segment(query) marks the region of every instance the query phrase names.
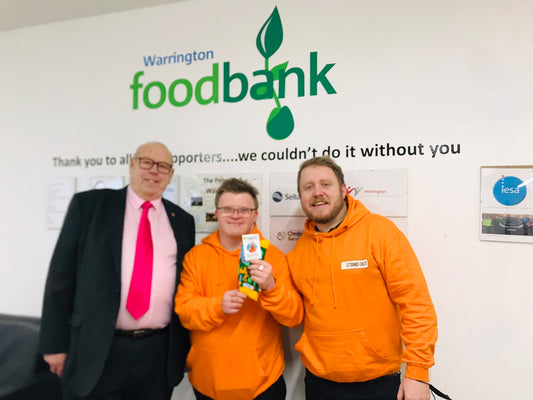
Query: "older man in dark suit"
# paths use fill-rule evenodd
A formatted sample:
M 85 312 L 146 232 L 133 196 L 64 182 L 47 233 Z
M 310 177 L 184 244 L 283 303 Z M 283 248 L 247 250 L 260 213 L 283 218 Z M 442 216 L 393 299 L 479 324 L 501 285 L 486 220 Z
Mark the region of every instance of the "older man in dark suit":
M 189 346 L 188 334 L 173 311 L 173 301 L 179 280 L 183 256 L 194 244 L 194 219 L 179 207 L 161 197 L 173 174 L 172 155 L 162 143 L 152 142 L 140 146 L 130 162 L 130 186 L 120 190 L 94 190 L 77 194 L 73 197 L 52 257 L 44 298 L 40 342 L 40 351 L 53 372 L 62 377 L 64 384 L 64 399 L 147 400 L 170 399 L 173 387 L 183 378 L 185 361 Z

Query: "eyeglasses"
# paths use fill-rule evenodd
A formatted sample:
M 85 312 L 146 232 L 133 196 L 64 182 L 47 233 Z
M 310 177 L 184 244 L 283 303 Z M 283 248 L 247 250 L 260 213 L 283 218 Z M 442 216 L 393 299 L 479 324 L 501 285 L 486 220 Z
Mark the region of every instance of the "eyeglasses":
M 236 212 L 242 215 L 247 216 L 252 215 L 250 214 L 258 209 L 254 208 L 249 208 L 243 207 L 239 208 L 223 207 L 216 207 L 217 210 L 221 212 L 222 215 L 229 216 L 233 215 Z
M 155 164 L 158 172 L 164 174 L 169 174 L 172 169 L 172 165 L 165 162 L 156 162 L 153 160 L 149 158 L 143 157 L 134 157 L 134 159 L 137 159 L 139 163 L 140 168 L 147 170 L 150 170 L 153 166 Z

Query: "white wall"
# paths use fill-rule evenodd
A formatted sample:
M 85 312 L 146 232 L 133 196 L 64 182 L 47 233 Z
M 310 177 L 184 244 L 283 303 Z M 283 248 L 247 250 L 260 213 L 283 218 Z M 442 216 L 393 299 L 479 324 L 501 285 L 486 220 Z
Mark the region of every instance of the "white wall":
M 531 244 L 484 242 L 479 240 L 480 165 L 532 165 L 533 88 L 532 1 L 526 0 L 445 1 L 349 1 L 333 0 L 308 3 L 287 0 L 254 2 L 235 0 L 220 2 L 199 0 L 0 33 L 2 89 L 0 93 L 0 188 L 0 313 L 39 316 L 48 263 L 58 232 L 45 229 L 47 180 L 57 176 L 128 175 L 126 166 L 54 168 L 52 158 L 121 156 L 147 140 L 160 140 L 168 144 L 174 154 L 221 153 L 229 159 L 239 152 L 336 147 L 343 153 L 347 145 L 359 148 L 389 143 L 395 146 L 424 144 L 425 154 L 409 157 L 339 157 L 338 162 L 345 169 L 407 168 L 409 175 L 409 237 L 423 266 L 439 318 L 439 338 L 431 380 L 455 399 L 522 399 L 533 393 L 533 383 L 529 377 L 533 356 L 530 343 L 533 311 Z M 297 97 L 294 83 L 289 82 L 283 105 L 289 106 L 295 117 L 295 129 L 289 138 L 275 142 L 263 129 L 274 100 L 254 101 L 248 96 L 239 103 L 222 102 L 203 106 L 193 102 L 181 109 L 166 104 L 158 109 L 132 110 L 131 82 L 136 71 L 144 70 L 143 84 L 156 80 L 169 84 L 180 77 L 195 81 L 211 73 L 212 63 L 230 62 L 232 72 L 242 72 L 252 81 L 252 72 L 263 68 L 264 61 L 255 47 L 256 34 L 277 5 L 284 28 L 283 44 L 271 59 L 270 67 L 285 61 L 302 68 L 308 77 L 309 52 L 318 52 L 318 66 L 336 63 L 326 75 L 338 93 L 329 95 L 320 87 L 316 96 L 310 96 L 307 77 L 305 97 Z M 187 163 L 177 167 L 176 173 L 253 172 L 263 175 L 263 231 L 268 234 L 269 172 L 296 171 L 301 160 L 261 161 L 251 162 Z M 168 54 L 212 50 L 215 56 L 212 61 L 145 68 L 141 62 L 144 54 Z M 460 145 L 460 153 L 432 157 L 428 145 Z

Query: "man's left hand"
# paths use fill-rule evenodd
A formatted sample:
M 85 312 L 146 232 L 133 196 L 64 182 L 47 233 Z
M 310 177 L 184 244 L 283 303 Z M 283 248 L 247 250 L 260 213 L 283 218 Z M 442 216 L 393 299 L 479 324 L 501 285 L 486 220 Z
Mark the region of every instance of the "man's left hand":
M 429 384 L 408 378 L 404 378 L 401 383 L 397 396 L 397 400 L 430 400 L 430 393 Z
M 251 260 L 249 267 L 250 275 L 253 281 L 257 283 L 262 290 L 271 290 L 275 285 L 275 279 L 273 276 L 273 269 L 271 265 L 267 262 L 263 260 Z

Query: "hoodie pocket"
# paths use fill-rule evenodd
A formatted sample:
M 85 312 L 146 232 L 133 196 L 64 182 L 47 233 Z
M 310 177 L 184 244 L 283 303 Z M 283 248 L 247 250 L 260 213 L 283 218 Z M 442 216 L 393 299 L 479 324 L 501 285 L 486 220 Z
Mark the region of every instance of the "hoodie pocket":
M 304 332 L 301 339 L 296 345 L 296 349 L 301 352 L 306 365 L 319 376 L 342 382 L 365 380 L 368 374 L 375 370 L 379 370 L 388 363 L 387 358 L 376 351 L 364 330 L 354 330 L 354 331 L 334 333 L 310 332 Z
M 254 398 L 254 394 L 261 385 L 266 382 L 267 378 L 263 369 L 260 364 L 256 350 L 243 350 L 239 352 L 218 352 L 201 348 L 197 346 L 193 346 L 188 357 L 187 364 L 190 368 L 191 382 L 196 389 L 207 396 L 222 400 L 244 400 Z

